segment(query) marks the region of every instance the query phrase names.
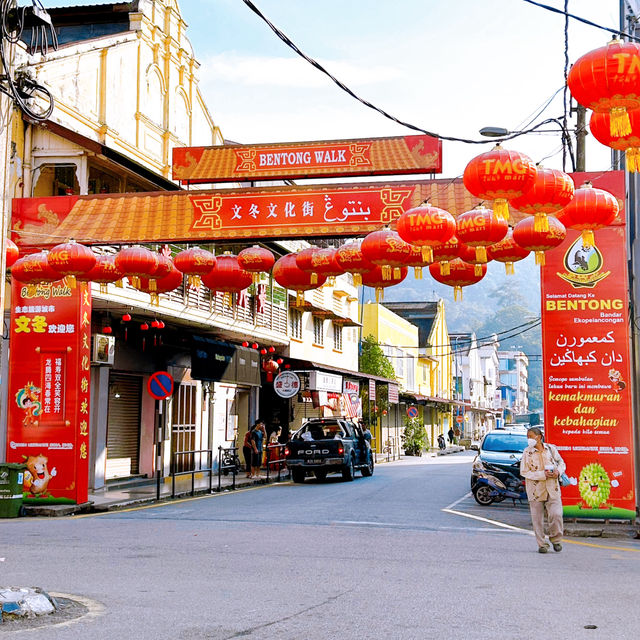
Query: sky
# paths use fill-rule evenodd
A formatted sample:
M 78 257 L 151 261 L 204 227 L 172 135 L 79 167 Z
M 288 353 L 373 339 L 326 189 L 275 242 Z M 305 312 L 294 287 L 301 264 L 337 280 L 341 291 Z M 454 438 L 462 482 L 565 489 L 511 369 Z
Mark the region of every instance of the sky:
M 255 0 L 256 6 L 300 48 L 364 98 L 405 121 L 439 134 L 480 140 L 479 128 L 492 125 L 518 131 L 564 84 L 564 17 L 519 0 L 316 0 Z M 200 87 L 213 119 L 227 140 L 249 143 L 406 135 L 412 132 L 360 104 L 288 48 L 241 0 L 181 0 L 178 5 L 188 25 L 187 33 L 200 63 Z M 546 133 L 524 136 L 505 144 L 552 168 L 563 168 L 559 136 L 552 124 Z M 619 24 L 619 0 L 569 0 L 569 11 L 611 29 Z M 609 33 L 571 20 L 569 26 L 569 62 L 592 49 L 607 44 Z M 491 148 L 492 142 L 482 145 L 443 142 L 443 177 L 460 176 L 470 158 Z M 606 170 L 610 165 L 610 151 L 589 137 L 587 143 L 587 170 Z M 562 117 L 561 90 L 541 117 Z M 94 0 L 43 0 L 46 8 L 73 4 L 100 4 Z M 546 4 L 562 9 L 563 0 L 546 0 Z

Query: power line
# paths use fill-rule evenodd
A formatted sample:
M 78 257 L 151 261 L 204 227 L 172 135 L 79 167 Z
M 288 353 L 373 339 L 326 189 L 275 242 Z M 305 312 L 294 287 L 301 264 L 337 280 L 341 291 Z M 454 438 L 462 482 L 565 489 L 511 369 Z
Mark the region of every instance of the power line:
M 256 6 L 251 0 L 243 0 L 246 6 L 254 12 L 260 19 L 264 21 L 277 36 L 281 40 L 298 55 L 322 73 L 328 77 L 342 90 L 365 106 L 377 112 L 386 118 L 400 125 L 423 134 L 449 141 L 470 144 L 486 144 L 507 141 L 529 133 L 533 133 L 538 129 L 553 122 L 559 122 L 555 119 L 547 119 L 527 129 L 515 132 L 499 138 L 474 140 L 445 135 L 433 132 L 413 124 L 403 121 L 358 95 L 344 83 L 338 79 L 316 60 L 303 52 L 289 37 L 269 20 Z

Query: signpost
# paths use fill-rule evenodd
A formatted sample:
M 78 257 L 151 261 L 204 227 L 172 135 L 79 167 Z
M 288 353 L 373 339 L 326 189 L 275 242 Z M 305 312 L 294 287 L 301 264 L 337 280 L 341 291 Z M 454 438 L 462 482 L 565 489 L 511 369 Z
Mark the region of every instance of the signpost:
M 418 408 L 412 405 L 407 408 L 407 414 L 409 418 L 413 419 L 418 417 Z
M 147 386 L 148 393 L 155 399 L 156 433 L 155 437 L 156 443 L 156 497 L 159 501 L 161 490 L 161 470 L 163 466 L 163 427 L 165 411 L 165 400 L 173 394 L 174 386 L 174 379 L 167 371 L 157 371 L 151 375 L 148 381 Z
M 147 389 L 150 395 L 157 400 L 164 400 L 172 395 L 174 388 L 174 379 L 168 372 L 162 371 L 158 371 L 151 375 L 147 385 Z

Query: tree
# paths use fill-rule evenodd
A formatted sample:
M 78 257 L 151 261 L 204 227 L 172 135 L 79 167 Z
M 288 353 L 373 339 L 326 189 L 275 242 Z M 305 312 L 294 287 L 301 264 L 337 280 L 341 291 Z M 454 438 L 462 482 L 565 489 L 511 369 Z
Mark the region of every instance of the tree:
M 361 372 L 394 380 L 396 379 L 395 369 L 389 360 L 384 354 L 377 340 L 372 334 L 362 340 L 359 361 L 359 369 Z

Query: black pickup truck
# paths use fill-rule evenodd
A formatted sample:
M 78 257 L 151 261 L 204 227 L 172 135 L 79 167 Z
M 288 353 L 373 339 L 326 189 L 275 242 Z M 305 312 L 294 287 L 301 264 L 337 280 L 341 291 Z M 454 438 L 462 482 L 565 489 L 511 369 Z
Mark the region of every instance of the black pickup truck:
M 350 481 L 354 479 L 356 468 L 366 477 L 371 476 L 374 470 L 374 461 L 371 448 L 359 426 L 345 418 L 315 418 L 309 420 L 302 428 L 295 432 L 285 448 L 285 459 L 294 482 L 303 482 L 307 474 L 312 472 L 318 480 L 324 480 L 328 473 L 341 472 L 344 480 Z

